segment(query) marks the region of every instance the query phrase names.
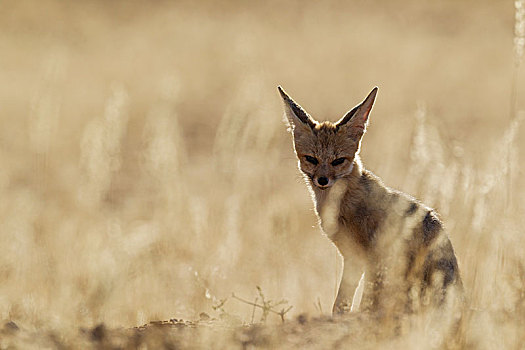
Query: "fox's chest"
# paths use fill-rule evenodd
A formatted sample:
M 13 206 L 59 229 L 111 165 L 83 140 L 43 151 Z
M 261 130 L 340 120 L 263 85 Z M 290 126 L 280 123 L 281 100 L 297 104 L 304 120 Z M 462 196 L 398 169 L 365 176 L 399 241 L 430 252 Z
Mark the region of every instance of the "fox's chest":
M 345 188 L 344 183 L 339 186 L 335 185 L 328 191 L 324 191 L 316 195 L 315 200 L 315 208 L 322 231 L 334 244 L 344 258 L 366 258 L 367 245 L 359 241 L 360 233 L 351 225 L 344 225 L 345 219 L 342 215 L 341 210 L 341 201 L 343 197 Z

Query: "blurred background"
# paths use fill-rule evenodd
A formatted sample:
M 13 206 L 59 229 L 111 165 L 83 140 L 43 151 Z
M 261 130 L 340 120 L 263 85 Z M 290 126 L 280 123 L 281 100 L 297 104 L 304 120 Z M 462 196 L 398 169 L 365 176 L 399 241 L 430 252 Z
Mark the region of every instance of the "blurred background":
M 249 323 L 253 308 L 231 298 L 231 293 L 254 301 L 259 285 L 268 300 L 286 299 L 293 308 L 289 314 L 330 314 L 341 268 L 337 251 L 319 231 L 308 193 L 296 166 L 290 137 L 282 120 L 283 110 L 276 88 L 279 84 L 316 119 L 336 120 L 365 97 L 374 85 L 380 90 L 361 152 L 364 164 L 387 184 L 418 197 L 441 213 L 456 249 L 470 304 L 486 322 L 476 332 L 502 340 L 493 329 L 496 324 L 516 324 L 525 317 L 524 220 L 523 133 L 519 126 L 523 108 L 523 74 L 518 65 L 520 38 L 515 32 L 516 5 L 511 1 L 460 1 L 372 0 L 308 2 L 186 1 L 2 1 L 0 2 L 0 248 L 0 316 L 28 327 L 105 324 L 128 327 L 159 319 L 179 318 L 194 319 L 201 313 L 224 313 Z M 521 334 L 517 327 L 504 330 Z

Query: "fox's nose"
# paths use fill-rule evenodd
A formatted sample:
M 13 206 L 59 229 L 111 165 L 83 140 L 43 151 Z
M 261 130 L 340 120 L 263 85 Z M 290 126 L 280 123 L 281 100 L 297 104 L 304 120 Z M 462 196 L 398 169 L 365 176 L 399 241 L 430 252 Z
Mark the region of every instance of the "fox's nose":
M 323 186 L 327 185 L 329 181 L 328 180 L 326 177 L 319 177 L 317 180 L 317 181 L 319 185 Z

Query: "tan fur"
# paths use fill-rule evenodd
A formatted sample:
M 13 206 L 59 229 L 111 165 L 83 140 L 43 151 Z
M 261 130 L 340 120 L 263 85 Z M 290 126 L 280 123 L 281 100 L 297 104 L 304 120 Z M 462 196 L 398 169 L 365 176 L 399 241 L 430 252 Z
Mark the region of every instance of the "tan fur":
M 343 276 L 333 310 L 336 314 L 349 311 L 353 300 L 355 309 L 375 312 L 387 316 L 418 312 L 431 306 L 456 305 L 462 299 L 462 284 L 453 248 L 440 220 L 435 212 L 410 196 L 386 187 L 379 178 L 364 168 L 358 155 L 362 137 L 366 130 L 369 115 L 376 96 L 377 88 L 373 89 L 369 96 L 336 123 L 316 121 L 309 115 L 279 87 L 280 92 L 285 104 L 286 115 L 292 130 L 295 152 L 299 161 L 299 168 L 304 175 L 315 205 L 315 210 L 324 233 L 336 246 L 344 259 Z M 353 299 L 358 281 L 364 270 L 365 274 L 363 295 L 360 307 Z

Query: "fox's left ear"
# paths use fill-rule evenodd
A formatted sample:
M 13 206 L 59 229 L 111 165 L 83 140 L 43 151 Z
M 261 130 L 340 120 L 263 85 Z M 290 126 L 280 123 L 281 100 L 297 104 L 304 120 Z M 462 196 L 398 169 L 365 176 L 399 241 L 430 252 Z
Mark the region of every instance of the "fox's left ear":
M 368 118 L 375 100 L 377 94 L 378 88 L 374 87 L 372 90 L 362 103 L 355 107 L 336 123 L 336 127 L 339 129 L 345 130 L 350 133 L 351 137 L 357 140 L 361 138 L 365 131 L 368 123 Z
M 310 132 L 317 124 L 315 120 L 297 103 L 283 90 L 281 86 L 278 86 L 278 90 L 282 98 L 284 103 L 286 116 L 289 124 L 291 128 L 294 132 L 294 134 L 301 131 Z

